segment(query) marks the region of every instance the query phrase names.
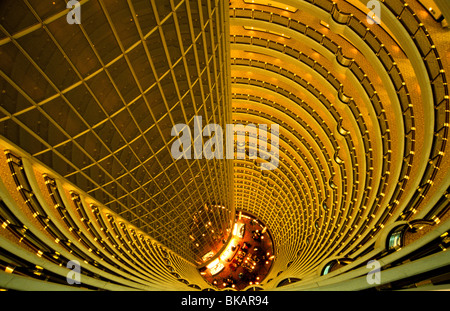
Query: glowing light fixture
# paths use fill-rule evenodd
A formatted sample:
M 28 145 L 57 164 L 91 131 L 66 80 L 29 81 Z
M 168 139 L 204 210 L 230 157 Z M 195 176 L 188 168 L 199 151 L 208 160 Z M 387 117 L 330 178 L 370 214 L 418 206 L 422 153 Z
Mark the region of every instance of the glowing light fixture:
M 220 261 L 219 260 L 218 258 L 214 260 L 209 264 L 208 263 L 207 268 L 210 269 L 218 265 Z

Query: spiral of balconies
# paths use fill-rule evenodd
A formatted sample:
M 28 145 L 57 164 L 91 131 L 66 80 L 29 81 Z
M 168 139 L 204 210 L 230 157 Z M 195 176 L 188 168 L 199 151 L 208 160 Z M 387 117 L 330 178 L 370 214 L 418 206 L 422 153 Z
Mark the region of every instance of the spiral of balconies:
M 444 151 L 448 134 L 449 106 L 446 76 L 447 61 L 439 56 L 446 53 L 443 43 L 436 44 L 426 26 L 433 23 L 418 2 L 410 5 L 402 1 L 380 1 L 381 24 L 371 23 L 369 16 L 375 18 L 362 1 L 230 1 L 233 116 L 234 123 L 280 124 L 280 162 L 277 170 L 262 173 L 253 160 L 235 161 L 235 199 L 237 209 L 251 212 L 261 218 L 272 232 L 277 256 L 273 269 L 262 286 L 268 288 L 311 288 L 316 286 L 323 266 L 335 258 L 347 263 L 356 262 L 343 270 L 359 268 L 370 259 L 385 256 L 382 240 L 393 224 L 410 222 L 414 220 L 432 221 L 434 228 L 439 227 L 448 209 L 448 173 Z M 431 31 L 439 42 L 448 42 L 448 31 L 434 25 Z M 361 287 L 369 286 L 361 277 Z M 336 284 L 346 277 L 335 278 Z M 333 274 L 320 277 L 330 279 Z M 430 22 L 425 24 L 420 17 Z

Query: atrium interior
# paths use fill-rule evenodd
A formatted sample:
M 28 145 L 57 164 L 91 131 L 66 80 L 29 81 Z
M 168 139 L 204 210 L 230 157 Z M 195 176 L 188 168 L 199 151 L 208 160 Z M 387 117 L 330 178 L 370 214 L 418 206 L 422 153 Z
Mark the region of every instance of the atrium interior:
M 450 154 L 449 150 L 450 102 L 446 75 L 450 68 L 450 1 L 444 0 L 205 0 L 3 0 L 0 9 L 0 290 L 126 290 L 195 291 L 320 290 L 450 290 Z M 228 125 L 243 125 L 223 138 Z M 190 127 L 191 137 L 178 134 Z

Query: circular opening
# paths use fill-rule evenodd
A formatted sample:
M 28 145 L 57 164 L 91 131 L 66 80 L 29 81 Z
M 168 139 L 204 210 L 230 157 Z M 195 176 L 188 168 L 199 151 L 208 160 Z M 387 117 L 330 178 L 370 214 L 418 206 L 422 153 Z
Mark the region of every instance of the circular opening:
M 200 273 L 210 284 L 219 289 L 226 289 L 243 290 L 249 286 L 258 286 L 265 278 L 270 270 L 275 257 L 273 243 L 271 236 L 266 226 L 260 221 L 252 215 L 242 212 L 238 212 L 230 241 L 227 246 L 217 259 L 210 263 L 205 269 L 201 269 Z

